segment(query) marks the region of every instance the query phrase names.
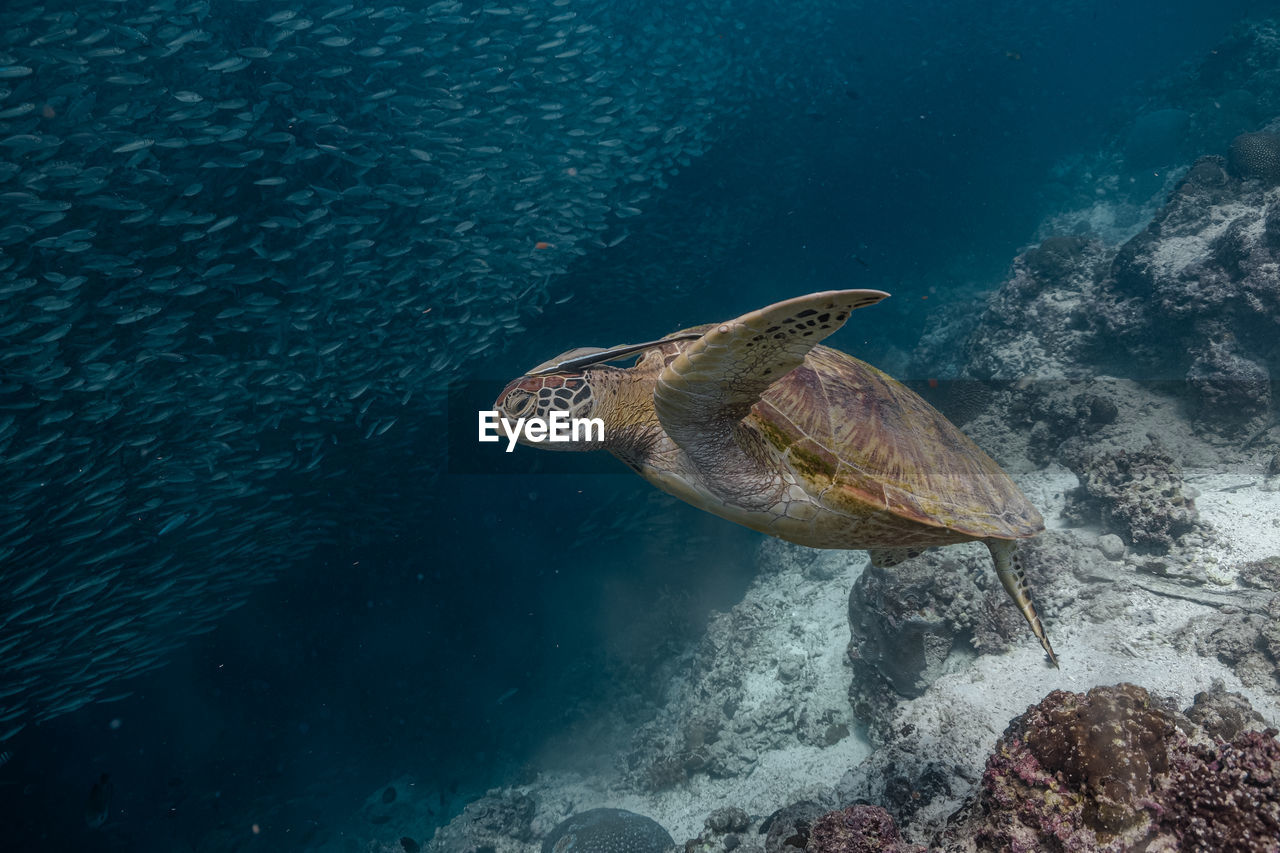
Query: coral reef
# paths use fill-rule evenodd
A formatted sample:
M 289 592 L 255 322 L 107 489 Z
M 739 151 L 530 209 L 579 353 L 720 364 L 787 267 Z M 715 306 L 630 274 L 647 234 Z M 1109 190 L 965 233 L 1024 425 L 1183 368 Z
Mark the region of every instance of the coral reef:
M 1095 456 L 1075 469 L 1082 484 L 1073 497 L 1071 512 L 1078 519 L 1098 518 L 1105 533 L 1117 534 L 1127 543 L 1155 553 L 1168 553 L 1178 538 L 1192 530 L 1198 517 L 1194 502 L 1184 491 L 1181 466 L 1153 436 L 1147 447 L 1134 451 L 1116 451 Z
M 1230 341 L 1229 333 L 1226 340 L 1210 341 L 1188 368 L 1186 378 L 1197 409 L 1196 416 L 1207 429 L 1229 433 L 1264 422 L 1272 403 L 1270 372 L 1265 366 L 1240 354 Z
M 1227 691 L 1221 681 L 1215 681 L 1210 690 L 1197 693 L 1190 708 L 1186 711 L 1186 717 L 1198 726 L 1211 738 L 1224 741 L 1235 740 L 1242 732 L 1253 730 L 1260 731 L 1266 728 L 1266 722 L 1252 707 L 1246 698 L 1238 693 Z
M 975 379 L 1016 381 L 1029 377 L 1068 377 L 1086 372 L 1075 367 L 1088 340 L 1089 328 L 1084 308 L 1096 286 L 1096 281 L 1110 256 L 1101 242 L 1077 236 L 1054 236 L 1020 256 L 1013 264 L 1012 274 L 995 295 L 961 350 L 964 354 L 964 374 Z M 953 348 L 952 341 L 938 340 L 939 349 Z
M 1230 741 L 1212 739 L 1196 725 L 1131 683 L 1093 689 L 1084 694 L 1056 691 L 1012 721 L 989 759 L 977 797 L 955 815 L 940 839 L 948 853 L 992 849 L 1019 851 L 1059 850 L 1122 853 L 1141 851 L 1273 851 L 1280 848 L 1280 748 L 1274 729 L 1244 731 Z
M 675 845 L 671 835 L 659 824 L 650 818 L 623 809 L 597 808 L 571 816 L 554 828 L 543 841 L 542 853 L 662 853 L 668 853 Z
M 956 647 L 968 647 L 981 653 L 998 653 L 1027 638 L 1026 624 L 995 577 L 986 549 L 975 545 L 932 550 L 886 570 L 868 566 L 850 589 L 848 612 L 851 635 L 848 652 L 854 671 L 849 697 L 859 720 L 875 722 L 898 697 L 918 697 L 945 671 L 946 661 Z M 1059 540 L 1052 535 L 1022 542 L 1019 547 L 1025 569 L 1043 618 L 1050 619 L 1056 608 L 1055 593 L 1062 579 L 1063 560 L 1058 559 Z
M 1228 156 L 1228 162 L 1233 174 L 1244 179 L 1257 179 L 1270 186 L 1280 182 L 1280 134 L 1263 131 L 1239 134 L 1231 143 Z
M 1272 422 L 1275 405 L 1270 378 L 1280 366 L 1280 276 L 1280 208 L 1269 195 L 1267 184 L 1279 180 L 1280 134 L 1267 132 L 1239 135 L 1227 156 L 1200 157 L 1175 184 L 1147 226 L 1117 247 L 1084 233 L 1052 234 L 1020 256 L 978 320 L 929 330 L 915 368 L 921 376 L 941 371 L 975 379 L 1024 383 L 1028 378 L 1089 380 L 1100 374 L 1172 382 L 1163 391 L 1185 398 L 1194 426 L 1208 439 L 1227 444 L 1253 436 Z M 1053 458 L 1057 443 L 1107 424 L 1083 412 L 1088 405 L 1071 406 L 1058 391 L 1055 400 L 1038 400 L 1041 411 L 1022 413 L 1033 418 L 1032 458 L 1042 462 Z
M 686 841 L 684 847 L 685 853 L 731 853 L 736 850 L 744 852 L 749 848 L 744 844 L 745 834 L 753 822 L 747 812 L 740 808 L 728 806 L 716 809 L 706 819 L 704 823 L 705 830 L 696 838 Z
M 926 847 L 906 843 L 901 837 L 892 817 L 882 808 L 869 805 L 855 805 L 843 810 L 828 813 L 819 818 L 813 827 L 808 847 L 808 853 L 925 853 Z
M 1231 667 L 1245 685 L 1280 695 L 1280 595 L 1276 595 L 1258 611 L 1250 612 L 1234 608 L 1188 625 L 1173 639 L 1180 647 L 1204 656 L 1214 657 Z
M 843 696 L 845 675 L 841 668 L 842 651 L 830 643 L 830 630 L 817 616 L 818 612 L 834 611 L 843 593 L 837 576 L 851 574 L 854 556 L 844 552 L 821 553 L 773 540 L 762 545 L 761 564 L 771 573 L 785 573 L 795 597 L 791 602 L 749 596 L 727 613 L 714 613 L 683 677 L 670 684 L 667 709 L 637 729 L 630 749 L 621 757 L 622 771 L 639 789 L 662 792 L 701 774 L 719 778 L 745 775 L 754 768 L 761 752 L 787 745 L 831 746 L 848 737 L 853 720 Z
M 445 826 L 439 828 L 427 846 L 430 853 L 523 853 L 534 837 L 532 826 L 537 804 L 531 796 L 511 790 L 494 790 L 467 805 L 462 813 Z
M 827 810 L 813 801 L 801 801 L 776 810 L 762 825 L 760 831 L 766 835 L 764 853 L 798 853 L 807 850 L 815 823 Z
M 1067 462 L 1084 454 L 1099 432 L 1118 421 L 1120 410 L 1117 400 L 1124 392 L 1110 383 L 1075 381 L 1062 381 L 1029 384 L 1018 393 L 1010 394 L 1006 411 L 1011 419 L 1029 426 L 1026 454 L 1031 460 L 1042 465 Z
M 1195 422 L 1206 432 L 1230 435 L 1254 429 L 1270 410 L 1269 378 L 1277 363 L 1275 327 L 1280 318 L 1280 289 L 1274 273 L 1277 260 L 1276 216 L 1259 182 L 1237 180 L 1219 158 L 1203 158 L 1194 165 L 1147 228 L 1118 250 L 1086 311 L 1093 336 L 1085 350 L 1099 366 L 1130 372 L 1141 371 L 1170 378 L 1183 377 L 1192 385 Z
M 1181 849 L 1217 853 L 1254 853 L 1280 850 L 1280 746 L 1275 728 L 1262 731 L 1246 731 L 1230 742 L 1212 745 L 1194 744 L 1188 754 L 1179 755 L 1175 760 L 1169 789 L 1163 803 L 1165 810 L 1160 823 L 1174 831 L 1181 843 Z

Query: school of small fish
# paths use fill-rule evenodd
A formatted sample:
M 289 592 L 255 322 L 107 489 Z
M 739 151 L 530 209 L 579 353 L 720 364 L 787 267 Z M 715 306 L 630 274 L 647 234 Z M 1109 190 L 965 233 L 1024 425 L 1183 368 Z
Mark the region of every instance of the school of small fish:
M 290 513 L 296 501 L 334 488 L 346 472 L 332 460 L 338 439 L 377 442 L 393 427 L 413 431 L 406 407 L 440 408 L 446 383 L 558 297 L 553 283 L 576 259 L 617 244 L 671 174 L 703 153 L 748 97 L 768 34 L 747 35 L 735 2 L 663 4 L 593 0 L 533 0 L 519 4 L 441 1 L 420 8 L 330 2 L 296 10 L 254 0 L 214 5 L 208 0 L 125 0 L 89 3 L 0 4 L 0 464 L 6 497 L 0 505 L 0 745 L 32 723 L 126 696 L 115 682 L 157 667 L 183 639 L 214 629 L 222 616 L 329 537 L 338 520 Z

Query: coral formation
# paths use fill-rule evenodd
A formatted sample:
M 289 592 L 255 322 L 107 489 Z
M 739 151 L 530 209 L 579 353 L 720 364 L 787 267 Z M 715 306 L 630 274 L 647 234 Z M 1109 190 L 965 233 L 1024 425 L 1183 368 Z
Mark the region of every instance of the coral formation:
M 1010 723 L 987 764 L 978 796 L 954 817 L 942 837 L 948 852 L 994 849 L 1020 851 L 1060 850 L 1118 853 L 1179 849 L 1198 853 L 1275 851 L 1280 848 L 1280 748 L 1275 729 L 1243 731 L 1230 742 L 1212 739 L 1191 722 L 1132 684 L 1093 688 L 1085 694 L 1055 691 Z
M 1231 667 L 1245 685 L 1280 694 L 1280 595 L 1276 595 L 1256 612 L 1241 612 L 1237 607 L 1190 624 L 1174 639 L 1177 644 L 1201 655 L 1214 657 Z
M 1267 416 L 1272 402 L 1270 373 L 1265 366 L 1240 354 L 1230 341 L 1230 334 L 1224 334 L 1223 339 L 1209 341 L 1187 370 L 1187 379 L 1193 398 L 1199 409 L 1197 416 L 1204 426 L 1213 431 L 1238 432 L 1243 427 L 1254 427 Z
M 597 808 L 571 816 L 555 827 L 542 842 L 542 853 L 643 853 L 668 853 L 675 845 L 671 835 L 659 824 L 650 818 L 623 809 Z
M 427 846 L 431 853 L 478 853 L 509 850 L 532 841 L 534 837 L 532 826 L 537 804 L 531 796 L 513 791 L 490 791 L 487 795 L 469 803 L 460 814 L 445 826 L 439 828 Z
M 777 810 L 762 824 L 760 831 L 766 835 L 764 849 L 765 853 L 798 853 L 807 849 L 815 823 L 827 810 L 813 801 L 801 801 Z
M 1181 466 L 1153 436 L 1147 447 L 1134 451 L 1120 451 L 1098 454 L 1076 469 L 1082 485 L 1073 497 L 1072 511 L 1079 517 L 1097 516 L 1105 532 L 1119 535 L 1128 544 L 1159 553 L 1167 553 L 1179 537 L 1192 530 L 1198 517 L 1194 501 L 1184 493 Z
M 1010 397 L 1007 409 L 1010 418 L 1029 426 L 1027 452 L 1028 457 L 1039 464 L 1068 461 L 1081 455 L 1097 434 L 1119 418 L 1119 409 L 1116 400 L 1120 390 L 1098 382 L 1067 381 L 1030 384 Z
M 734 777 L 751 772 L 761 753 L 787 745 L 831 746 L 848 736 L 853 719 L 843 699 L 844 672 L 840 671 L 841 650 L 831 645 L 829 628 L 815 619 L 815 607 L 836 615 L 841 587 L 836 576 L 851 573 L 852 556 L 845 552 L 817 552 L 772 539 L 761 546 L 761 564 L 771 572 L 786 573 L 794 600 L 749 597 L 727 613 L 714 613 L 688 665 L 688 674 L 670 684 L 667 710 L 637 728 L 630 747 L 620 758 L 621 769 L 638 787 L 651 791 L 667 790 L 695 776 Z
M 1228 159 L 1233 174 L 1245 179 L 1258 179 L 1268 186 L 1280 182 L 1280 134 L 1263 131 L 1239 134 L 1230 144 Z
M 727 806 L 716 809 L 704 820 L 704 831 L 696 838 L 686 841 L 684 845 L 684 853 L 727 853 L 744 848 L 744 835 L 750 827 L 752 820 L 745 810 L 737 807 Z
M 1083 696 L 1057 690 L 1023 720 L 1025 745 L 1041 769 L 1085 797 L 1080 822 L 1100 835 L 1113 835 L 1129 827 L 1140 819 L 1139 803 L 1150 795 L 1153 776 L 1169 769 L 1165 741 L 1174 731 L 1168 716 L 1153 706 L 1146 691 L 1129 684 L 1108 689 L 1096 688 Z
M 1211 745 L 1196 744 L 1175 759 L 1169 790 L 1162 800 L 1165 810 L 1160 823 L 1174 831 L 1183 849 L 1211 853 L 1251 853 L 1280 850 L 1280 746 L 1275 728 L 1262 731 L 1246 731 L 1230 742 Z
M 1266 728 L 1266 722 L 1252 707 L 1246 698 L 1238 693 L 1227 691 L 1221 681 L 1215 681 L 1210 690 L 1197 693 L 1193 700 L 1193 704 L 1186 712 L 1187 718 L 1201 728 L 1209 737 L 1224 741 L 1234 740 L 1244 731 L 1255 730 L 1260 731 Z
M 849 697 L 858 719 L 872 723 L 883 716 L 883 710 L 901 697 L 919 697 L 944 670 L 949 655 L 959 646 L 967 646 L 981 653 L 1000 653 L 1026 637 L 1025 622 L 1007 598 L 991 568 L 984 549 L 975 545 L 928 551 L 889 569 L 868 566 L 854 583 L 849 596 L 848 614 L 850 631 L 848 655 L 854 671 Z M 1060 541 L 1051 534 L 1021 543 L 1019 549 L 1031 587 L 1035 589 L 1042 617 L 1051 619 L 1057 605 L 1055 598 L 1067 560 L 1060 559 Z
M 1099 241 L 1076 236 L 1052 236 L 1014 261 L 1012 277 L 997 292 L 963 347 L 965 375 L 982 380 L 1018 381 L 1028 377 L 1058 377 L 1081 373 L 1073 365 L 1080 360 L 1080 351 L 1087 338 L 1087 316 L 1082 309 L 1110 255 Z M 939 340 L 939 349 L 954 348 L 954 342 Z
M 926 847 L 906 843 L 902 838 L 891 816 L 883 808 L 869 805 L 855 805 L 843 810 L 831 812 L 820 817 L 813 827 L 808 847 L 808 853 L 925 853 Z

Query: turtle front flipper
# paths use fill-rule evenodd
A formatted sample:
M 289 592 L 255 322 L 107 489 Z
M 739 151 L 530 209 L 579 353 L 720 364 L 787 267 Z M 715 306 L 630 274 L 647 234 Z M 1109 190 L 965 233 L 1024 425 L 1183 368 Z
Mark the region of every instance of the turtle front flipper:
M 728 425 L 741 419 L 771 384 L 801 365 L 810 350 L 844 324 L 853 310 L 877 303 L 889 294 L 875 290 L 847 290 L 820 292 L 779 302 L 729 321 L 711 326 L 661 371 L 654 392 L 655 409 L 664 431 L 681 447 L 696 454 L 697 447 L 708 442 L 722 444 L 727 441 Z
M 1004 588 L 1016 604 L 1045 651 L 1054 667 L 1058 669 L 1058 661 L 1048 639 L 1035 606 L 1031 598 L 1022 565 L 1017 553 L 1017 544 L 1015 540 L 999 539 L 985 539 L 995 565 L 997 574 Z

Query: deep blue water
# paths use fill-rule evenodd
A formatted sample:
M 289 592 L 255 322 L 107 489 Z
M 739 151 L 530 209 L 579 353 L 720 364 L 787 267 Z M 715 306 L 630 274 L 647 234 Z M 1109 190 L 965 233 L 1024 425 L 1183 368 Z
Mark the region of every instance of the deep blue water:
M 548 760 L 542 745 L 592 707 L 653 685 L 664 659 L 696 634 L 711 609 L 732 607 L 750 580 L 757 536 L 672 501 L 655 502 L 647 486 L 608 460 L 554 473 L 501 473 L 501 463 L 466 456 L 475 414 L 425 394 L 397 409 L 398 423 L 377 441 L 344 440 L 326 452 L 324 490 L 292 494 L 283 477 L 276 482 L 291 517 L 324 522 L 332 537 L 295 543 L 296 558 L 208 632 L 167 655 L 165 667 L 114 686 L 134 694 L 111 704 L 93 704 L 25 730 L 2 746 L 14 755 L 0 770 L 5 849 L 173 850 L 260 810 L 276 842 L 302 837 L 307 813 L 327 825 L 399 774 L 411 774 L 439 790 L 441 822 L 486 788 L 519 778 L 525 764 Z M 719 320 L 806 291 L 853 285 L 891 291 L 874 322 L 853 324 L 832 343 L 872 362 L 891 346 L 908 352 L 936 313 L 968 311 L 977 292 L 993 286 L 1043 218 L 1087 191 L 1055 166 L 1114 148 L 1140 114 L 1176 88 L 1233 25 L 1260 8 L 1249 2 L 1086 2 L 1055 4 L 930 2 L 858 7 L 809 3 L 806 20 L 790 22 L 775 4 L 742 4 L 739 12 L 776 67 L 762 67 L 735 93 L 743 108 L 707 127 L 707 146 L 654 191 L 616 248 L 591 248 L 546 283 L 551 302 L 480 354 L 462 359 L 448 378 L 459 401 L 472 400 L 563 349 L 654 338 L 684 326 Z M 200 26 L 233 40 L 279 8 L 249 2 L 216 9 Z M 103 771 L 116 783 L 111 815 L 101 830 L 84 826 L 84 796 Z M 414 219 L 393 217 L 389 239 L 413 239 Z M 355 105 L 371 93 L 355 78 L 338 92 Z M 170 175 L 174 196 L 202 175 L 194 172 Z M 429 363 L 440 342 L 398 355 Z M 327 101 L 355 129 L 368 116 Z M 555 125 L 534 125 L 527 132 L 553 134 Z M 378 269 L 365 282 L 377 294 Z M 74 254 L 58 268 L 73 274 Z

